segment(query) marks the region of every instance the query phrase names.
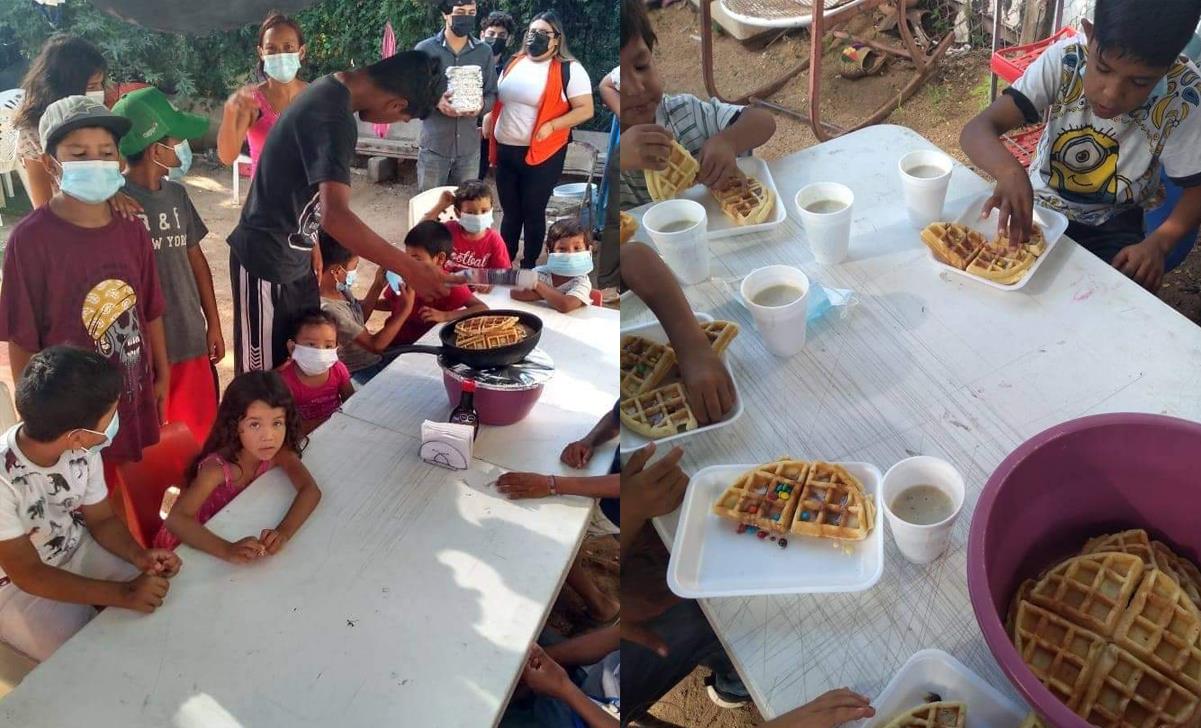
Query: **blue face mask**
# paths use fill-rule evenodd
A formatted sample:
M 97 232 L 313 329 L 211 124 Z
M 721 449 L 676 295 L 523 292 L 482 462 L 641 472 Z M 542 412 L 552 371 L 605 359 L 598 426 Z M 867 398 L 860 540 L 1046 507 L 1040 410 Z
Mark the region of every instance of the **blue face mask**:
M 588 251 L 579 251 L 571 253 L 552 253 L 548 254 L 547 269 L 553 274 L 569 277 L 575 277 L 587 275 L 593 270 L 592 254 Z
M 88 452 L 98 454 L 107 447 L 112 444 L 119 431 L 119 412 L 115 412 L 113 417 L 106 429 L 103 433 L 84 428 L 80 428 L 87 433 L 98 435 L 102 435 L 106 439 L 101 443 L 87 448 Z
M 348 270 L 344 281 L 336 283 L 336 287 L 339 292 L 346 293 L 350 292 L 357 280 L 357 269 L 352 270 Z
M 290 83 L 297 75 L 301 65 L 299 53 L 281 53 L 262 56 L 264 74 L 281 83 Z
M 180 163 L 179 167 L 166 167 L 168 179 L 172 181 L 178 181 L 184 177 L 190 169 L 193 159 L 192 151 L 187 140 L 184 140 L 172 147 Z M 160 143 L 160 146 L 167 146 Z
M 113 197 L 126 181 L 121 173 L 119 163 L 115 161 L 90 160 L 59 162 L 62 172 L 59 187 L 63 193 L 80 201 L 91 204 L 100 204 Z

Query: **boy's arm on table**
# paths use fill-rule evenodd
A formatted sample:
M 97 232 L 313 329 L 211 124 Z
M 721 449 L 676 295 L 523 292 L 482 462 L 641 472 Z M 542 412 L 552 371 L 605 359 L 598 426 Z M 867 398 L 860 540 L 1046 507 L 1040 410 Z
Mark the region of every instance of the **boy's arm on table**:
M 737 156 L 760 146 L 770 139 L 776 128 L 775 120 L 771 113 L 764 109 L 748 106 L 742 110 L 735 122 L 705 141 L 697 157 L 700 167 L 696 180 L 708 187 L 722 189 L 732 180 L 741 177 L 736 160 Z
M 452 311 L 443 311 L 427 307 L 422 311 L 423 319 L 437 323 L 444 323 L 456 321 L 471 314 L 488 310 L 487 304 L 478 299 L 475 295 L 471 295 L 463 307 Z
M 616 624 L 571 638 L 544 648 L 547 655 L 563 666 L 585 666 L 599 662 L 610 653 L 620 648 L 620 629 Z
M 1028 122 L 1013 96 L 1005 93 L 965 125 L 960 137 L 960 146 L 974 164 L 997 180 L 994 193 L 985 206 L 984 213 L 989 214 L 993 208 L 999 208 L 999 229 L 1007 230 L 1011 241 L 1022 242 L 1028 240 L 1033 226 L 1033 190 L 1026 170 L 1008 150 L 1001 139 L 1002 135 Z
M 146 552 L 133 538 L 124 522 L 117 518 L 108 499 L 106 498 L 99 503 L 81 508 L 88 530 L 97 543 L 111 553 L 140 568 L 144 568 Z
M 497 482 L 497 491 L 511 499 L 538 498 L 550 496 L 552 476 L 558 495 L 574 495 L 595 498 L 619 498 L 621 489 L 620 475 L 614 474 L 599 476 L 553 476 L 543 474 L 526 472 L 510 472 L 502 474 Z
M 197 475 L 189 485 L 183 489 L 179 497 L 171 509 L 165 522 L 166 528 L 183 543 L 220 559 L 229 561 L 240 560 L 235 558 L 234 552 L 246 539 L 236 542 L 229 542 L 214 533 L 197 520 L 197 514 L 209 496 L 224 480 L 224 474 L 220 465 L 208 465 L 201 467 Z
M 538 292 L 537 288 L 529 289 L 510 288 L 510 297 L 514 300 L 526 302 L 534 302 L 542 300 L 542 295 Z
M 582 307 L 587 305 L 585 302 L 572 295 L 560 292 L 552 286 L 545 283 L 540 280 L 533 290 L 544 300 L 556 310 L 561 313 L 568 313 Z
M 339 182 L 323 181 L 319 187 L 320 202 L 322 210 L 322 227 L 332 236 L 343 243 L 351 252 L 397 273 L 419 292 L 432 296 L 443 296 L 447 291 L 447 274 L 420 263 L 390 244 L 362 221 L 349 207 L 350 186 Z
M 322 494 L 315 480 L 295 452 L 285 449 L 275 456 L 275 461 L 288 477 L 297 492 L 292 504 L 284 518 L 275 530 L 287 540 L 290 540 L 306 521 L 321 500 Z
M 828 691 L 809 703 L 802 706 L 763 724 L 760 728 L 830 728 L 857 720 L 874 716 L 876 711 L 871 707 L 867 698 L 844 688 Z
M 159 422 L 166 422 L 166 411 L 167 401 L 170 389 L 170 365 L 167 352 L 163 322 L 161 316 L 147 323 L 155 372 L 154 383 L 154 390 L 158 405 Z
M 133 586 L 136 581 L 152 578 L 166 584 L 165 578 L 143 576 L 130 582 L 107 581 L 80 576 L 43 562 L 28 536 L 24 535 L 16 538 L 0 541 L 0 567 L 20 590 L 32 595 L 55 601 L 90 605 L 135 608 L 132 601 L 135 593 Z M 153 611 L 151 607 L 140 611 Z M 161 604 L 161 594 L 156 605 Z
M 653 250 L 640 242 L 632 241 L 621 247 L 622 281 L 649 307 L 663 328 L 675 352 L 690 403 L 701 425 L 719 421 L 732 410 L 735 402 L 733 383 L 728 370 L 700 327 L 682 290 L 670 270 Z
M 188 249 L 189 262 L 196 281 L 203 311 L 206 319 L 208 356 L 215 365 L 224 358 L 224 341 L 221 329 L 221 320 L 216 300 L 211 269 L 200 245 L 195 245 Z

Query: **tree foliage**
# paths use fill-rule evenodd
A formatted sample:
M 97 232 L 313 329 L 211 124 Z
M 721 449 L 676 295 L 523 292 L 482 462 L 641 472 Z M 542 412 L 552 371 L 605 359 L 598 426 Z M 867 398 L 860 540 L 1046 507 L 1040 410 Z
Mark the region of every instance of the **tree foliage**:
M 189 97 L 221 99 L 250 78 L 256 61 L 257 26 L 193 36 L 155 32 L 120 21 L 79 0 L 67 0 L 57 29 L 75 33 L 97 43 L 109 61 L 111 79 L 117 82 L 142 81 Z M 399 48 L 410 48 L 442 27 L 441 15 L 428 0 L 325 0 L 296 15 L 306 34 L 308 53 L 305 74 L 310 79 L 338 70 L 369 64 L 378 59 L 383 26 L 391 20 Z M 537 12 L 554 9 L 563 19 L 571 49 L 591 75 L 594 85 L 617 64 L 619 8 L 617 0 L 480 0 L 479 18 L 496 9 L 511 13 L 523 28 Z M 0 1 L 0 39 L 6 38 L 26 60 L 31 59 L 55 30 L 28 0 Z M 608 120 L 599 113 L 590 126 L 607 129 Z

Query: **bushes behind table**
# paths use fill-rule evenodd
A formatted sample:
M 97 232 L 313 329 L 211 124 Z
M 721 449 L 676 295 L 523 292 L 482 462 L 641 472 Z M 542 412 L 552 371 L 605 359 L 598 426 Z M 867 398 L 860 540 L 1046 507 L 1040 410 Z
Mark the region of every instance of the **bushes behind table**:
M 186 97 L 224 99 L 232 90 L 252 77 L 258 26 L 194 36 L 155 32 L 112 18 L 87 3 L 66 3 L 58 29 L 78 34 L 97 44 L 109 61 L 111 80 L 120 83 L 140 81 Z M 377 60 L 384 24 L 391 20 L 399 49 L 410 48 L 437 30 L 442 18 L 427 0 L 382 0 L 373 3 L 356 0 L 325 0 L 296 15 L 305 31 L 309 54 L 303 77 L 311 79 L 341 69 L 369 64 Z M 520 26 L 515 44 L 532 16 L 544 10 L 555 9 L 564 20 L 572 50 L 589 73 L 595 85 L 617 64 L 619 9 L 617 0 L 508 0 L 496 3 L 482 0 L 479 9 L 480 20 L 495 8 L 512 13 Z M 12 34 L 24 58 L 31 59 L 54 30 L 27 2 L 0 2 L 0 28 Z M 596 94 L 597 114 L 585 128 L 608 130 L 609 117 Z

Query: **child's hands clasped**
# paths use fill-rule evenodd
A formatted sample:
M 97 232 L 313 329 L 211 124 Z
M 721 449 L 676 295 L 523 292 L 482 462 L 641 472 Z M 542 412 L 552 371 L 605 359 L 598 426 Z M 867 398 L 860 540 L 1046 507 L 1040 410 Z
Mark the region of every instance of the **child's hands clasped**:
M 148 573 L 144 573 L 120 586 L 122 598 L 120 606 L 127 609 L 144 613 L 151 613 L 161 606 L 169 589 L 169 583 L 167 578 Z
M 536 693 L 554 697 L 562 694 L 570 683 L 566 671 L 538 645 L 534 644 L 531 648 L 522 676 L 522 682 L 531 690 Z
M 420 312 L 420 317 L 424 322 L 431 323 L 442 323 L 448 321 L 450 318 L 449 312 L 439 310 L 426 306 Z
M 151 549 L 143 551 L 132 563 L 143 573 L 170 578 L 176 575 L 181 567 L 181 560 L 173 551 L 166 549 Z
M 766 724 L 764 728 L 832 728 L 844 723 L 874 716 L 875 712 L 868 699 L 846 688 L 828 691 L 814 700 Z
M 673 138 L 668 130 L 656 124 L 642 124 L 633 126 L 622 133 L 620 144 L 620 161 L 622 171 L 639 170 L 651 170 L 660 171 L 666 168 L 670 155 Z
M 265 555 L 273 555 L 279 552 L 287 542 L 287 537 L 275 529 L 263 529 L 260 536 L 259 540 L 265 550 Z
M 678 363 L 690 405 L 700 424 L 704 425 L 720 421 L 733 409 L 735 401 L 734 387 L 730 374 L 719 354 L 707 347 L 678 358 Z
M 1028 242 L 1033 226 L 1033 189 L 1025 170 L 1019 167 L 998 178 L 993 194 L 986 202 L 982 210 L 982 217 L 988 217 L 994 209 L 999 209 L 998 232 L 1007 232 L 1010 243 L 1015 246 Z
M 267 551 L 264 545 L 257 537 L 246 537 L 227 545 L 224 556 L 225 560 L 235 563 L 248 563 L 266 555 Z

